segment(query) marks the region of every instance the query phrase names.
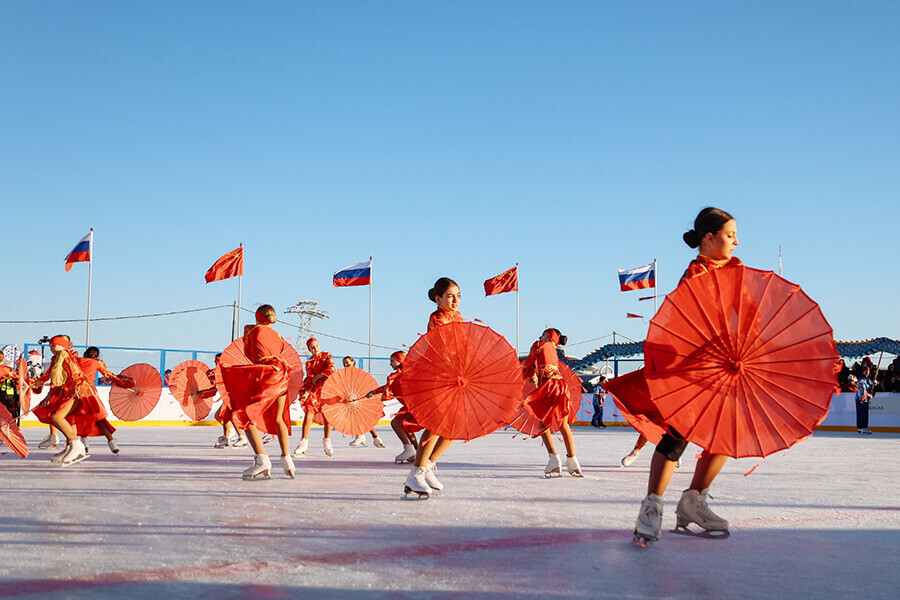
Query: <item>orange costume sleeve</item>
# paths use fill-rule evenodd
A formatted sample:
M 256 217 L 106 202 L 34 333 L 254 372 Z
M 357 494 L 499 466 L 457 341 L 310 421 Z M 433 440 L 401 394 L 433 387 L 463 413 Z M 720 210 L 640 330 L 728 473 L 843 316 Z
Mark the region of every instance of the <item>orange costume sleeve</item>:
M 703 255 L 698 255 L 688 266 L 679 282 L 698 276 L 718 268 L 724 268 L 742 266 L 742 261 L 736 257 L 723 261 L 715 260 Z
M 439 308 L 430 315 L 428 326 L 428 331 L 437 326 L 438 326 L 454 322 L 462 322 L 463 319 L 458 311 L 452 310 L 446 310 L 442 308 Z

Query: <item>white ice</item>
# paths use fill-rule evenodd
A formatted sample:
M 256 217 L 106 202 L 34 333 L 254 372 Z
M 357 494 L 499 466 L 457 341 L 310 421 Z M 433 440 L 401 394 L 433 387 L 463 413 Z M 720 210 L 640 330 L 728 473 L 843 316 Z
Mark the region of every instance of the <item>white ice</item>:
M 730 460 L 712 488 L 711 508 L 731 522 L 731 537 L 724 540 L 696 539 L 669 533 L 680 491 L 688 486 L 695 460 L 691 446 L 666 495 L 663 538 L 650 549 L 630 545 L 631 531 L 646 485 L 652 446 L 648 445 L 632 468 L 617 466 L 634 442 L 635 433 L 628 428 L 576 429 L 577 454 L 587 476 L 544 479 L 542 471 L 547 459 L 540 442 L 505 432 L 449 448 L 439 469 L 445 495 L 427 500 L 400 499 L 409 466 L 392 464 L 401 447 L 388 427 L 378 429 L 388 448 L 348 448 L 351 437 L 337 435 L 332 459 L 321 451 L 322 428 L 313 429 L 308 456 L 296 460 L 297 480 L 288 479 L 279 468 L 276 443 L 266 445 L 273 460 L 273 480 L 244 482 L 239 473 L 253 461 L 249 449 L 213 449 L 220 430 L 212 427 L 122 428 L 117 432 L 121 454 L 112 456 L 102 439 L 92 439 L 92 458 L 64 469 L 50 464 L 51 451 L 36 449 L 47 430 L 31 426 L 24 429 L 32 454 L 24 461 L 7 452 L 0 457 L 0 597 L 81 598 L 443 598 L 533 599 L 581 597 L 588 598 L 720 599 L 725 598 L 896 598 L 900 587 L 899 434 L 822 433 L 786 452 L 772 456 L 748 477 L 743 475 L 758 459 Z

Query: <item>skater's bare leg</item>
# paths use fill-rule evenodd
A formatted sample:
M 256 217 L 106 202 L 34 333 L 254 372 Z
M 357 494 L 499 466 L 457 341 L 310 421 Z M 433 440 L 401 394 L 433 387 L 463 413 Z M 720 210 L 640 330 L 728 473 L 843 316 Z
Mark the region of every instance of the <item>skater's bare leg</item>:
M 564 421 L 560 429 L 566 449 L 567 455 L 570 458 L 575 456 L 575 447 L 574 438 L 568 422 Z
M 676 469 L 676 461 L 671 461 L 659 452 L 654 452 L 651 462 L 651 467 L 648 485 L 648 494 L 654 494 L 662 497 Z
M 325 420 L 323 415 L 323 420 L 325 421 L 324 426 L 324 437 L 325 439 L 329 439 L 331 435 L 332 428 L 330 424 L 328 422 L 326 418 Z
M 255 454 L 266 454 L 259 432 L 255 425 L 251 425 L 246 431 L 248 435 L 248 441 Z
M 391 421 L 391 427 L 403 445 L 410 444 L 416 447 L 415 437 L 407 434 L 402 425 L 402 419 L 396 419 L 396 418 Z
M 55 426 L 66 438 L 70 442 L 76 439 L 77 433 L 75 429 L 66 419 L 73 407 L 76 400 L 72 399 L 63 404 L 52 416 L 52 420 Z
M 635 452 L 640 452 L 645 445 L 649 441 L 642 435 L 640 435 L 635 443 L 633 450 Z
M 552 434 L 548 431 L 542 432 L 541 436 L 543 443 L 549 454 L 553 455 L 557 454 L 555 445 Z
M 50 436 L 56 436 L 57 434 L 57 429 L 51 424 L 50 426 L 49 424 Z
M 276 422 L 278 429 L 277 435 L 281 452 L 281 456 L 289 456 L 289 434 L 288 427 L 283 418 L 284 407 L 286 400 L 286 395 L 281 395 L 276 400 Z
M 308 439 L 309 433 L 312 423 L 312 419 L 309 413 L 305 411 L 304 418 L 302 426 L 302 439 Z
M 103 436 L 109 441 L 113 439 L 113 435 L 111 430 L 107 422 L 103 421 L 98 423 L 98 428 Z
M 440 437 L 433 435 L 429 431 L 424 431 L 422 440 L 417 449 L 415 462 L 415 466 L 420 467 L 425 466 L 426 462 L 431 459 L 432 453 Z
M 727 461 L 728 457 L 724 455 L 710 454 L 704 453 L 698 461 L 696 465 L 694 475 L 689 489 L 702 491 L 710 487 L 710 486 Z
M 434 446 L 430 455 L 429 460 L 433 463 L 437 463 L 440 457 L 452 444 L 452 440 L 443 438 L 438 436 L 437 442 Z

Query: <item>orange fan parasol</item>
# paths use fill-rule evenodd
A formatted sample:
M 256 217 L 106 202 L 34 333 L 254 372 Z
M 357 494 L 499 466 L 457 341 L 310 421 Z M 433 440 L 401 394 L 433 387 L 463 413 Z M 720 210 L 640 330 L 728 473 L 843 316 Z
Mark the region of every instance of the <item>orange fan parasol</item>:
M 425 429 L 446 439 L 469 440 L 489 434 L 510 421 L 520 403 L 523 383 L 521 367 L 514 350 L 504 338 L 487 327 L 468 322 L 455 322 L 436 327 L 421 337 L 410 349 L 404 362 L 403 373 L 403 398 L 411 414 Z
M 340 432 L 349 435 L 359 435 L 372 430 L 383 414 L 383 404 L 379 396 L 365 398 L 368 392 L 377 388 L 378 384 L 372 375 L 361 369 L 354 367 L 345 367 L 338 370 L 328 377 L 321 391 L 322 412 L 330 425 Z
M 134 381 L 134 387 L 126 388 L 113 384 L 110 389 L 109 396 L 110 409 L 120 420 L 135 421 L 144 418 L 154 409 L 158 402 L 162 391 L 162 383 L 159 372 L 151 365 L 144 363 L 137 363 L 126 368 L 120 373 L 120 377 L 127 377 Z
M 207 375 L 208 365 L 198 360 L 187 360 L 173 368 L 169 380 L 169 390 L 179 403 L 187 416 L 193 420 L 200 420 L 208 415 L 212 407 L 213 399 L 209 397 L 205 398 L 201 396 L 200 391 L 212 387 L 212 383 Z
M 17 389 L 19 394 L 20 410 L 20 416 L 25 416 L 30 412 L 32 391 L 29 382 L 27 362 L 23 355 L 18 361 L 16 370 L 17 378 Z
M 645 376 L 645 372 L 643 368 L 615 378 L 603 384 L 603 388 L 612 394 L 614 402 L 624 418 L 640 434 L 654 445 L 659 444 L 665 431 L 664 422 L 657 408 L 652 401 Z
M 23 435 L 15 419 L 5 406 L 0 403 L 0 437 L 6 445 L 22 458 L 28 457 L 28 448 Z
M 810 435 L 827 412 L 837 385 L 837 373 L 840 363 L 832 332 L 819 307 L 799 287 L 770 272 L 744 267 L 718 269 L 683 282 L 669 295 L 651 322 L 644 348 L 649 393 L 667 424 L 710 453 L 735 457 L 762 456 L 787 448 Z
M 569 423 L 574 422 L 577 413 L 581 406 L 582 396 L 582 381 L 567 364 L 559 362 L 559 370 L 565 381 L 569 392 Z M 518 408 L 509 426 L 533 438 L 540 434 L 543 428 L 540 422 L 525 408 L 524 403 L 520 403 Z M 529 379 L 524 381 L 522 396 L 523 401 L 537 389 L 534 383 Z M 550 433 L 557 433 L 559 428 L 550 431 Z

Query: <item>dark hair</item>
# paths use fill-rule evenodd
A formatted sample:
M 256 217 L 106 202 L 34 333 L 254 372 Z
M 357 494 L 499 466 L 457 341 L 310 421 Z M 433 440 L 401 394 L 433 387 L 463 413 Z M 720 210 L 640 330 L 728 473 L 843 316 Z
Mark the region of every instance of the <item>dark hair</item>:
M 694 222 L 694 228 L 684 233 L 683 238 L 684 242 L 691 248 L 698 248 L 702 240 L 707 233 L 717 234 L 723 227 L 727 223 L 735 218 L 724 210 L 712 207 L 706 207 L 699 213 Z
M 437 280 L 432 288 L 428 292 L 428 297 L 432 302 L 437 302 L 437 298 L 441 296 L 452 286 L 460 287 L 455 281 L 447 277 L 442 277 Z
M 94 358 L 99 358 L 100 352 L 99 348 L 98 348 L 94 346 L 89 346 L 91 347 L 86 348 L 83 355 L 85 357 L 89 357 L 89 354 L 93 353 L 95 354 Z
M 215 354 L 215 358 L 220 358 L 222 355 L 221 351 L 220 353 Z
M 558 346 L 562 346 L 566 345 L 567 341 L 567 336 L 563 335 L 558 329 L 554 328 L 552 328 L 557 334 L 559 338 Z

